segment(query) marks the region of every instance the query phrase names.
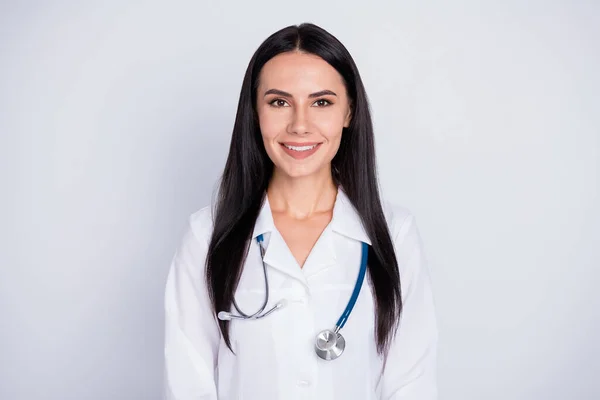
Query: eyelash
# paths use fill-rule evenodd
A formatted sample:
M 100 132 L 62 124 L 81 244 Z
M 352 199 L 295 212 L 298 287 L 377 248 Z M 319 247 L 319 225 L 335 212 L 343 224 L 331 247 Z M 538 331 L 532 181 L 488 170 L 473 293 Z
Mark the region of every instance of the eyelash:
M 322 108 L 327 107 L 333 104 L 332 102 L 326 99 L 319 99 L 314 102 L 316 103 L 322 101 L 326 102 L 327 104 L 323 106 L 318 106 L 318 108 Z M 284 106 L 279 106 L 273 104 L 276 102 L 281 101 L 286 102 L 285 100 L 281 99 L 275 99 L 270 102 L 269 103 L 270 106 L 276 108 L 281 108 Z

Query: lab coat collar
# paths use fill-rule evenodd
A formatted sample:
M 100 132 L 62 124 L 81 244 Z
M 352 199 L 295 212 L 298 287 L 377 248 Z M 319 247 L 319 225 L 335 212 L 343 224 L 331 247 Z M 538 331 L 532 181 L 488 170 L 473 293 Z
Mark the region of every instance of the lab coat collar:
M 372 245 L 371 241 L 365 230 L 360 217 L 358 213 L 348 197 L 340 185 L 334 205 L 332 219 L 328 227 L 335 232 L 345 236 Z M 255 224 L 253 232 L 252 239 L 256 239 L 259 235 L 275 231 L 276 230 L 268 198 L 265 194 L 263 203 Z
M 332 220 L 330 224 L 331 228 L 333 231 L 345 236 L 371 245 L 371 241 L 365 230 L 361 219 L 358 213 L 348 197 L 342 187 L 340 185 L 334 206 Z
M 264 243 L 266 250 L 263 261 L 268 265 L 284 274 L 280 279 L 273 279 L 274 288 L 285 281 L 285 275 L 301 282 L 308 288 L 308 279 L 335 264 L 336 262 L 335 235 L 341 235 L 354 240 L 372 244 L 364 228 L 359 215 L 342 188 L 339 186 L 332 214 L 332 219 L 316 242 L 302 268 L 298 264 L 282 236 L 275 226 L 271 209 L 266 195 L 254 227 L 252 239 L 255 240 L 260 234 L 264 234 Z
M 274 231 L 275 227 L 273 218 L 272 213 L 267 195 L 265 194 L 262 206 L 255 223 L 253 231 L 252 238 L 254 240 L 261 234 L 265 234 Z

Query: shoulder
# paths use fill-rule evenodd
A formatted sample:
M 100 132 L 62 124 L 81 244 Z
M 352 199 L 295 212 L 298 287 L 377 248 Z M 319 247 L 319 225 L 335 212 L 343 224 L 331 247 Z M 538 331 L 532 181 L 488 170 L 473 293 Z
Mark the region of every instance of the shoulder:
M 211 208 L 207 206 L 189 214 L 186 226 L 184 226 L 182 235 L 179 240 L 172 262 L 172 271 L 175 275 L 185 270 L 185 275 L 194 279 L 199 279 L 203 270 L 208 250 L 213 225 Z
M 415 224 L 415 217 L 411 210 L 401 205 L 387 200 L 382 200 L 382 206 L 387 224 L 391 235 L 394 242 L 411 224 Z
M 212 233 L 214 223 L 212 206 L 208 205 L 204 207 L 199 209 L 191 214 L 188 219 L 189 226 L 188 227 L 188 233 L 192 234 L 196 240 L 204 244 L 208 244 L 208 242 Z
M 383 200 L 382 205 L 386 220 L 397 257 L 401 261 L 407 261 L 412 257 L 416 251 L 421 251 L 422 243 L 415 216 L 412 211 L 405 207 L 389 201 Z

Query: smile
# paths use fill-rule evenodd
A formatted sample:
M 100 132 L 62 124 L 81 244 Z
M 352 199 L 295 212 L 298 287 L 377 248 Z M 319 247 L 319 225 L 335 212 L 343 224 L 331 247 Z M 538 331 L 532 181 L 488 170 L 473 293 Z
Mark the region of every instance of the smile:
M 308 146 L 294 146 L 283 144 L 285 147 L 291 150 L 298 151 L 306 151 L 311 150 L 317 146 L 317 144 Z
M 281 143 L 282 148 L 288 155 L 297 160 L 306 158 L 312 155 L 320 148 L 322 143 Z

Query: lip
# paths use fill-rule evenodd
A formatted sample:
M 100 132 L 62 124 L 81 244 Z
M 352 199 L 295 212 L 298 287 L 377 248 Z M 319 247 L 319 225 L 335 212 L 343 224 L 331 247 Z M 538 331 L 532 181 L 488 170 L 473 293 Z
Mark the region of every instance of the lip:
M 296 160 L 300 160 L 305 159 L 311 156 L 321 148 L 322 142 L 308 142 L 304 143 L 292 142 L 282 142 L 280 144 L 285 153 Z M 297 151 L 287 148 L 286 145 L 291 146 L 297 147 L 306 146 L 315 146 L 313 149 L 305 151 Z
M 321 142 L 280 142 L 280 144 L 285 145 L 297 147 L 306 146 L 311 146 L 321 144 Z

